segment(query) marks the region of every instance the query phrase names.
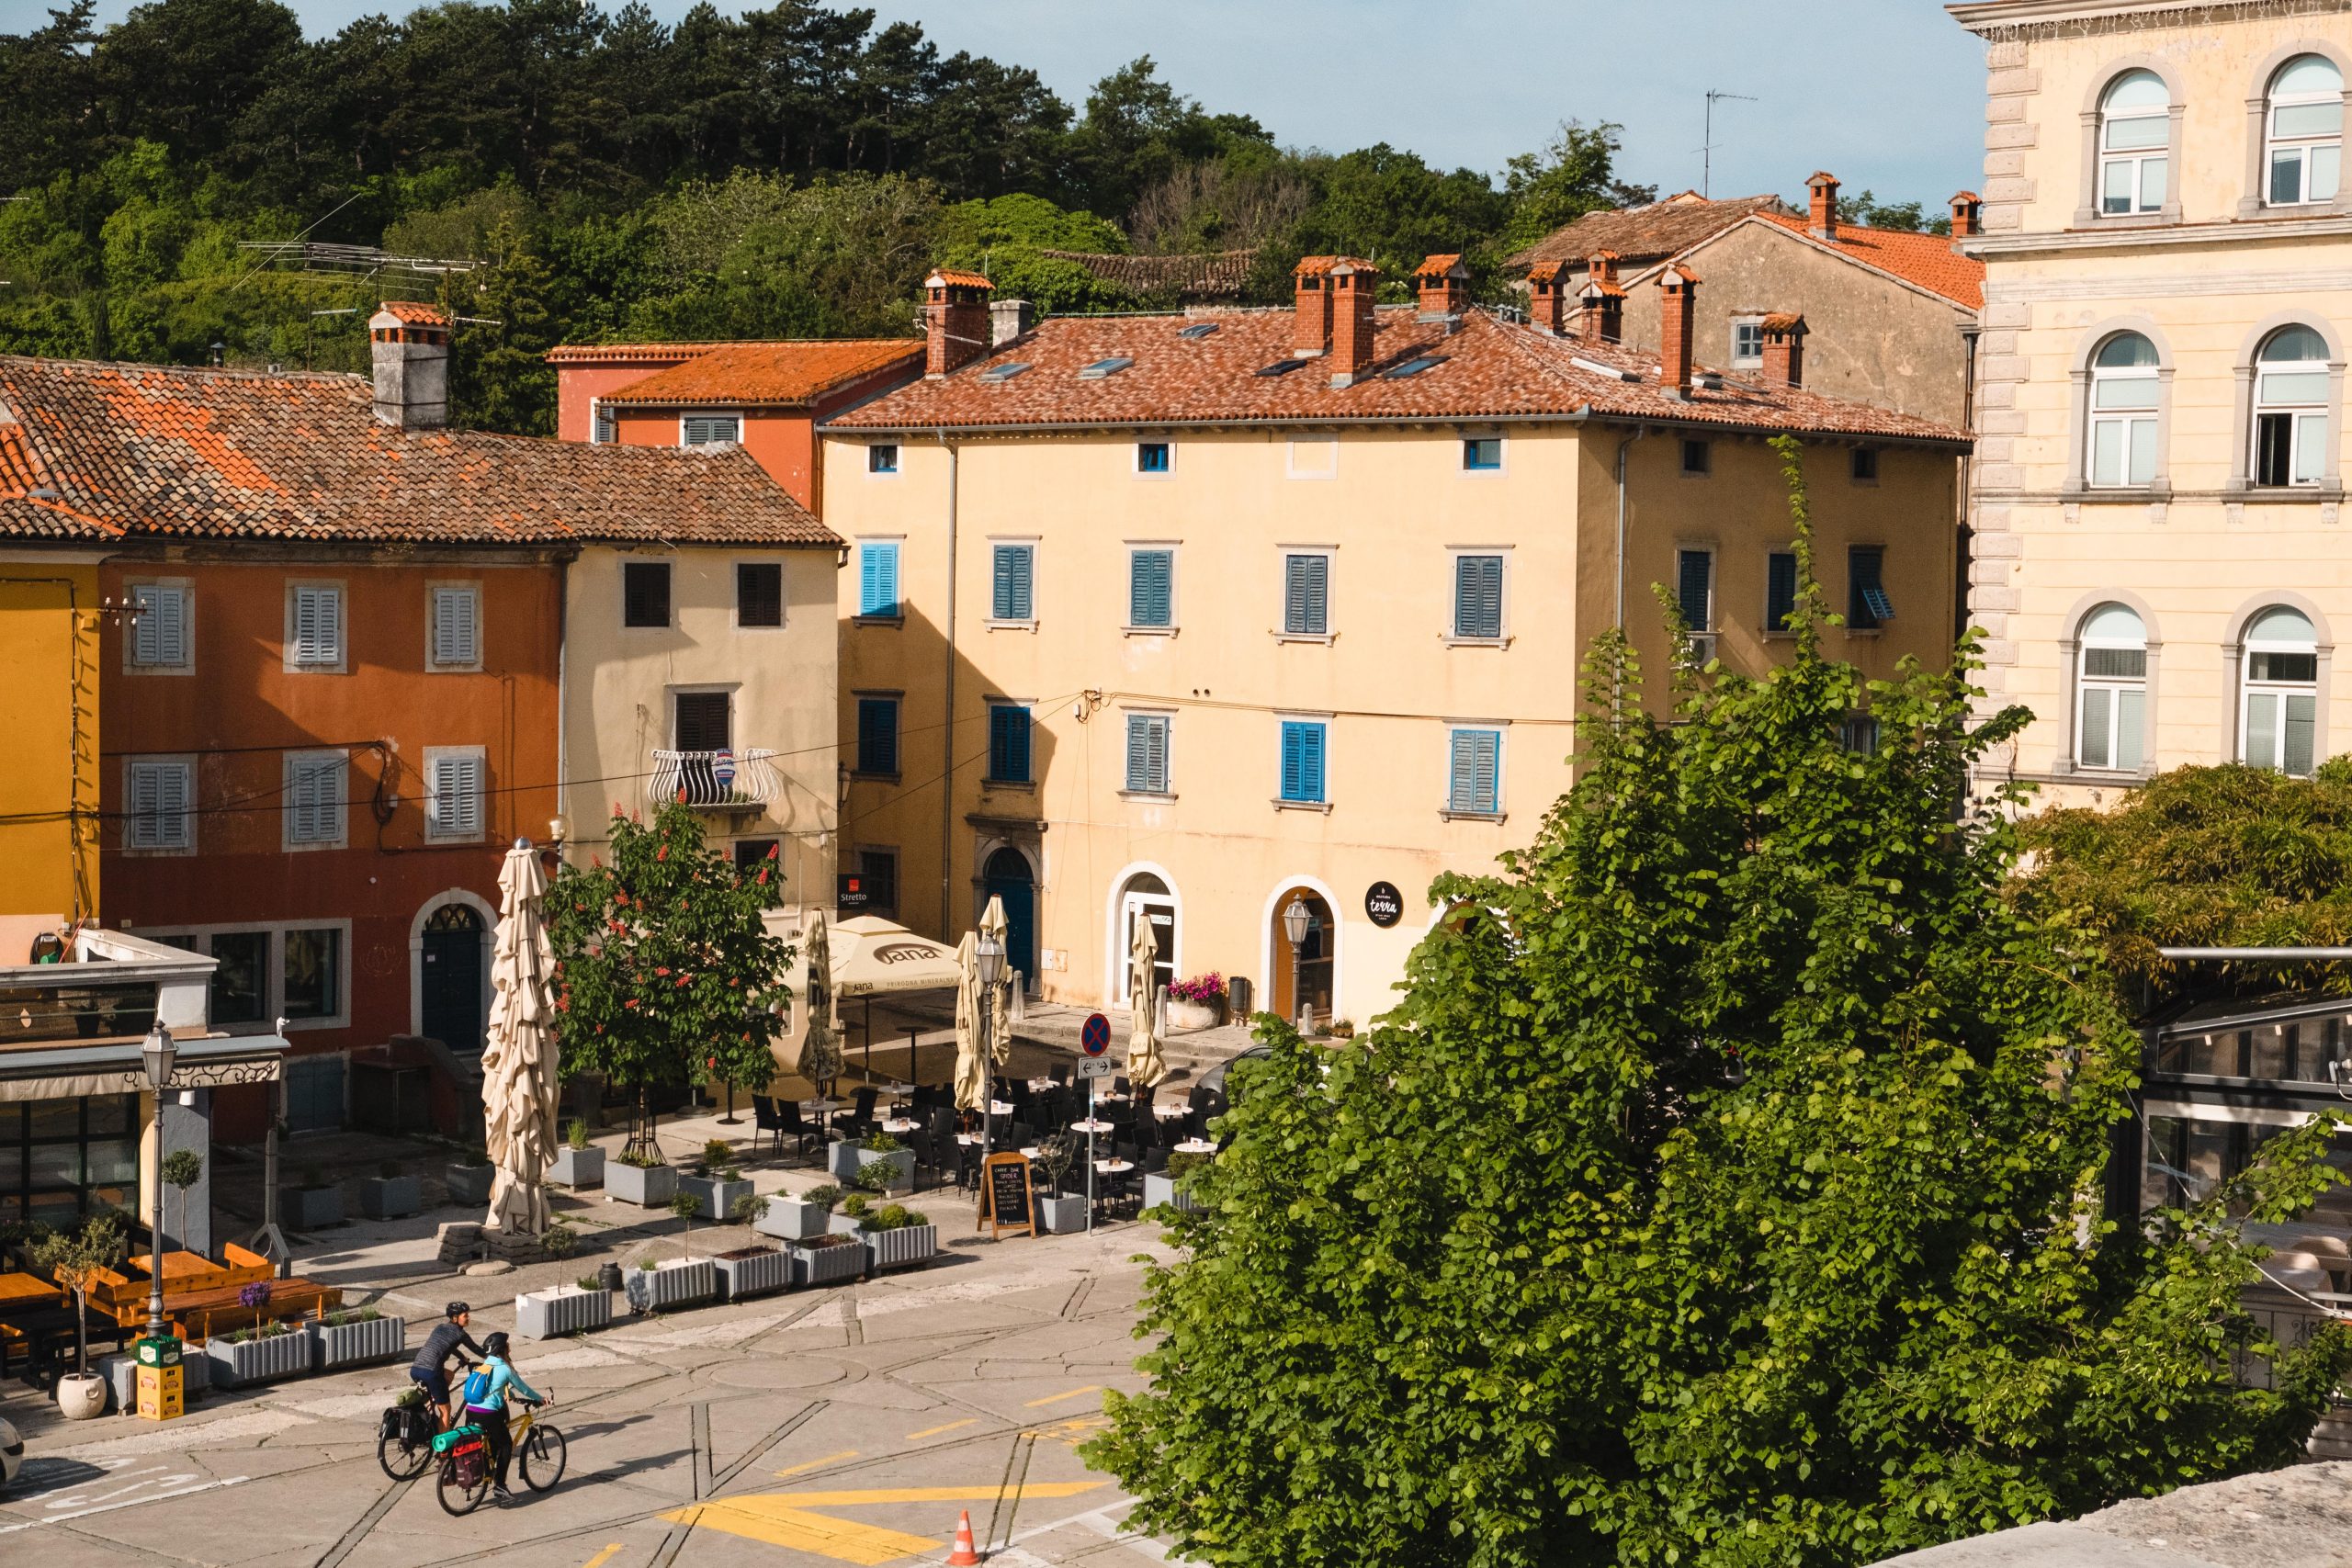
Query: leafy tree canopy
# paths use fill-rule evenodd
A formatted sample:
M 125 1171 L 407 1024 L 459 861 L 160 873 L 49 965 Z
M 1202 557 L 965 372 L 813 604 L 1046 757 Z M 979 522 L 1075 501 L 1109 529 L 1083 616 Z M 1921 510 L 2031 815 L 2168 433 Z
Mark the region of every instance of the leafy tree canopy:
M 2137 1046 L 2092 942 L 2071 925 L 2022 913 L 2002 896 L 2016 843 L 2000 810 L 1962 811 L 1968 764 L 2023 718 L 1971 727 L 1970 646 L 1949 674 L 1909 666 L 1882 683 L 1823 657 L 1801 491 L 1795 517 L 1804 581 L 1792 660 L 1766 678 L 1681 675 L 1672 723 L 1644 716 L 1631 653 L 1609 637 L 1589 666 L 1590 723 L 1577 783 L 1500 875 L 1441 878 L 1432 895 L 1455 912 L 1415 950 L 1400 1005 L 1354 1046 L 1322 1051 L 1262 1018 L 1271 1060 L 1240 1078 L 1222 1155 L 1192 1180 L 1208 1212 L 1177 1221 L 1182 1258 L 1149 1279 L 1146 1393 L 1110 1401 L 1114 1427 L 1088 1450 L 1141 1500 L 1133 1522 L 1206 1562 L 1290 1565 L 1844 1564 L 2295 1458 L 2352 1351 L 2342 1327 L 2283 1348 L 2238 1303 L 2256 1269 L 2232 1215 L 2276 1218 L 2305 1208 L 2328 1181 L 2325 1120 L 2272 1140 L 2246 1176 L 2198 1209 L 2113 1223 L 2099 1200 L 2109 1134 L 2127 1113 Z M 1872 755 L 1843 749 L 1844 720 L 1865 703 L 1880 723 Z M 2267 1388 L 2233 1382 L 2233 1355 L 2269 1365 Z

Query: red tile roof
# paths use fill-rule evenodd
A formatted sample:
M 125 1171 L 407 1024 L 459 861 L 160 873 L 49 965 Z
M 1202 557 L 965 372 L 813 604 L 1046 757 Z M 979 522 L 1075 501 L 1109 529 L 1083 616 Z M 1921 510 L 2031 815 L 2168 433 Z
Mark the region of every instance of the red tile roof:
M 1460 254 L 1430 254 L 1410 275 L 1415 278 L 1443 276 L 1462 261 Z
M 1808 220 L 1759 212 L 1758 218 L 1807 236 L 1839 252 L 1974 310 L 1983 309 L 1985 264 L 1956 252 L 1949 236 L 1838 225 L 1836 239 L 1825 242 L 1811 235 Z
M 1800 390 L 1735 379 L 1680 401 L 1657 380 L 1657 359 L 1617 345 L 1594 346 L 1472 311 L 1451 333 L 1444 319 L 1422 321 L 1413 307 L 1382 307 L 1376 312 L 1373 371 L 1345 389 L 1331 389 L 1329 359 L 1311 359 L 1279 376 L 1259 371 L 1291 361 L 1293 310 L 1197 310 L 1179 315 L 1049 318 L 1023 338 L 946 377 L 912 383 L 826 423 L 829 431 L 1464 420 L 1498 421 L 1583 415 L 1964 444 L 1966 434 L 1930 421 Z M 1099 379 L 1080 379 L 1079 370 L 1112 357 L 1132 364 Z M 999 383 L 980 378 L 992 366 L 1017 361 L 1030 367 Z M 1425 355 L 1437 363 L 1408 378 L 1383 374 Z M 1180 330 L 1207 325 L 1217 329 L 1199 338 L 1181 338 Z
M 380 303 L 378 314 L 389 314 L 405 323 L 447 327 L 450 323 L 448 315 L 438 306 L 423 302 L 401 300 L 387 300 Z
M 979 273 L 943 268 L 934 270 L 926 279 L 926 286 L 956 286 L 992 290 L 994 287 L 990 279 Z
M 925 355 L 925 344 L 918 339 L 740 343 L 709 346 L 680 363 L 598 398 L 605 405 L 666 406 L 691 404 L 804 406 L 829 391 L 899 365 L 918 366 Z
M 454 430 L 406 432 L 376 421 L 368 379 L 351 376 L 262 374 L 0 356 L 0 534 L 58 536 L 69 517 L 91 536 L 533 545 L 628 541 L 833 547 L 841 543 L 740 448 L 647 448 L 561 442 Z
M 1610 248 L 1635 268 L 1675 254 L 1723 231 L 1754 212 L 1780 210 L 1779 197 L 1767 195 L 1713 201 L 1685 193 L 1641 208 L 1596 211 L 1582 216 L 1510 258 L 1507 265 L 1522 268 L 1542 261 L 1564 260 L 1582 265 L 1595 252 Z
M 1151 255 L 1087 253 L 1044 249 L 1037 254 L 1046 258 L 1073 263 L 1099 278 L 1148 296 L 1174 296 L 1182 301 L 1240 298 L 1260 252 L 1250 248 L 1193 254 Z
M 729 344 L 718 342 L 587 344 L 562 344 L 550 349 L 545 356 L 548 362 L 558 365 L 621 364 L 676 364 Z

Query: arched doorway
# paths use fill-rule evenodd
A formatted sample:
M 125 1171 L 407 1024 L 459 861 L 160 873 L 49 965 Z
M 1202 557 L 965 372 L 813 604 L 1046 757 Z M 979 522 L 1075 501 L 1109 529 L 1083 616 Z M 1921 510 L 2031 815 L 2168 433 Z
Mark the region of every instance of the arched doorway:
M 485 1023 L 482 995 L 489 931 L 481 914 L 468 904 L 452 902 L 432 910 L 425 922 L 421 940 L 421 1033 L 440 1041 L 456 1054 L 477 1054 L 482 1049 Z
M 1166 881 L 1152 873 L 1139 873 L 1129 877 L 1121 886 L 1115 931 L 1118 945 L 1113 958 L 1107 989 L 1116 1005 L 1125 1005 L 1129 997 L 1128 954 L 1132 952 L 1137 921 L 1148 919 L 1152 924 L 1157 949 L 1153 984 L 1155 994 L 1177 978 L 1178 905 Z
M 1302 1004 L 1312 1009 L 1317 1021 L 1328 1021 L 1333 1015 L 1337 927 L 1329 902 L 1315 889 L 1302 886 L 1285 889 L 1273 900 L 1271 947 L 1273 973 L 1270 977 L 1274 1011 L 1283 1019 L 1296 1021 Z M 1295 899 L 1305 904 L 1308 921 L 1305 939 L 1294 949 L 1284 917 Z
M 1018 850 L 1008 846 L 997 849 L 983 865 L 982 908 L 991 897 L 1001 900 L 1006 920 L 1006 964 L 1023 976 L 1024 987 L 1034 991 L 1036 985 L 1036 892 L 1035 876 L 1027 858 Z

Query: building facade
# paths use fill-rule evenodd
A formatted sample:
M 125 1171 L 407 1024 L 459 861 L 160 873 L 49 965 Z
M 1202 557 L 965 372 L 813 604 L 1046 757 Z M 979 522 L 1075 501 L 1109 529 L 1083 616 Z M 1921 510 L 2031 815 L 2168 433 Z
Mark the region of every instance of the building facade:
M 53 916 L 73 921 L 95 919 L 101 914 L 97 817 L 99 773 L 99 633 L 106 612 L 99 584 L 102 531 L 51 512 L 37 500 L 0 500 L 0 667 L 12 674 L 0 687 L 0 731 L 12 739 L 0 761 L 0 916 Z M 0 401 L 0 496 L 6 496 L 13 422 Z M 19 482 L 28 491 L 39 484 L 28 465 Z M 24 962 L 27 953 L 0 952 L 0 963 Z
M 2352 75 L 2352 6 L 2308 1 L 1976 0 L 1949 9 L 1988 44 L 1989 90 L 1983 233 L 1970 247 L 1987 263 L 1970 605 L 1988 641 L 1990 702 L 2029 706 L 2035 719 L 1992 771 L 2040 785 L 2046 802 L 2097 804 L 2165 767 L 2234 761 L 2304 773 L 2352 740 L 2352 695 L 2331 679 L 2335 629 L 2352 626 L 2352 576 L 2343 564 L 2343 390 L 2352 322 L 2352 195 L 2339 181 L 2347 75 Z
M 1365 1021 L 1385 1010 L 1410 948 L 1435 916 L 1424 895 L 1438 873 L 1491 871 L 1499 852 L 1526 844 L 1568 781 L 1580 662 L 1598 631 L 1622 621 L 1652 671 L 1675 657 L 1651 585 L 1669 584 L 1704 652 L 1754 671 L 1784 656 L 1779 622 L 1795 588 L 1786 493 L 1768 436 L 1788 432 L 1805 441 L 1822 580 L 1853 623 L 1831 645 L 1874 677 L 1949 654 L 1960 432 L 1791 387 L 1787 355 L 1757 378 L 1712 377 L 1673 349 L 1661 358 L 1505 321 L 1467 306 L 1465 271 L 1441 256 L 1420 271 L 1419 306 L 1374 309 L 1369 265 L 1324 257 L 1303 265 L 1295 310 L 1051 320 L 989 351 L 959 352 L 987 316 L 985 278 L 933 275 L 931 376 L 826 426 L 829 525 L 854 551 L 842 585 L 843 862 L 909 926 L 952 940 L 994 896 L 1007 904 L 1013 961 L 1044 996 L 1091 1006 L 1115 1001 L 1136 923 L 1153 921 L 1164 980 L 1212 971 L 1251 979 L 1258 1007 Z M 1308 938 L 1295 951 L 1281 919 L 1295 898 L 1309 908 Z

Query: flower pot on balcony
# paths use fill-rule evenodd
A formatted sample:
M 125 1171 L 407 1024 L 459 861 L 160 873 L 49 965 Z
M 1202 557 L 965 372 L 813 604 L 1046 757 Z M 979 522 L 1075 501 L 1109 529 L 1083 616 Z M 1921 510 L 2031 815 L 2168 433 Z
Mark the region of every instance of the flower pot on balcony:
M 701 1203 L 700 1214 L 718 1223 L 726 1223 L 731 1219 L 734 1204 L 740 1198 L 753 1195 L 753 1184 L 748 1179 L 723 1180 L 716 1178 L 695 1177 L 679 1177 L 677 1180 L 678 1190 L 695 1196 Z
M 479 1165 L 450 1165 L 445 1170 L 445 1183 L 451 1201 L 462 1205 L 487 1204 L 495 1171 L 494 1165 L 485 1163 Z
M 718 1276 L 712 1261 L 706 1259 L 663 1259 L 652 1269 L 634 1268 L 626 1273 L 626 1292 L 632 1308 L 639 1314 L 696 1304 L 713 1299 L 718 1293 Z
M 311 1370 L 312 1346 L 308 1333 L 290 1329 L 286 1332 L 241 1340 L 216 1336 L 208 1340 L 204 1351 L 213 1364 L 210 1370 L 215 1381 L 231 1389 L 307 1373 Z
M 602 1186 L 605 1179 L 605 1156 L 603 1150 L 591 1146 L 575 1149 L 567 1146 L 559 1148 L 548 1179 L 553 1184 L 577 1190 Z
M 675 1168 L 666 1165 L 639 1167 L 615 1160 L 605 1169 L 605 1186 L 608 1195 L 619 1200 L 650 1208 L 666 1208 L 677 1190 L 678 1174 Z
M 405 1320 L 393 1315 L 334 1324 L 321 1319 L 308 1325 L 313 1343 L 313 1367 L 322 1371 L 395 1360 L 405 1353 Z
M 306 1232 L 343 1223 L 345 1217 L 342 1193 L 339 1187 L 324 1186 L 316 1188 L 282 1188 L 280 1194 L 280 1208 L 288 1226 L 296 1232 Z
M 857 1279 L 867 1269 L 868 1251 L 854 1235 L 842 1237 L 822 1236 L 793 1244 L 788 1249 L 792 1257 L 795 1283 L 802 1285 L 825 1284 Z
M 742 1248 L 718 1255 L 712 1259 L 722 1282 L 725 1299 L 730 1302 L 788 1289 L 794 1278 L 790 1253 L 779 1248 L 763 1246 Z
M 421 1179 L 413 1175 L 392 1178 L 366 1179 L 361 1185 L 361 1209 L 365 1217 L 380 1220 L 404 1217 L 417 1213 L 422 1208 Z
M 612 1320 L 612 1297 L 604 1290 L 585 1291 L 569 1283 L 543 1291 L 520 1294 L 515 1298 L 516 1332 L 528 1338 L 546 1339 L 608 1327 Z
M 764 1213 L 753 1222 L 753 1229 L 762 1234 L 786 1240 L 799 1240 L 828 1234 L 830 1212 L 822 1207 L 779 1196 L 770 1200 Z

